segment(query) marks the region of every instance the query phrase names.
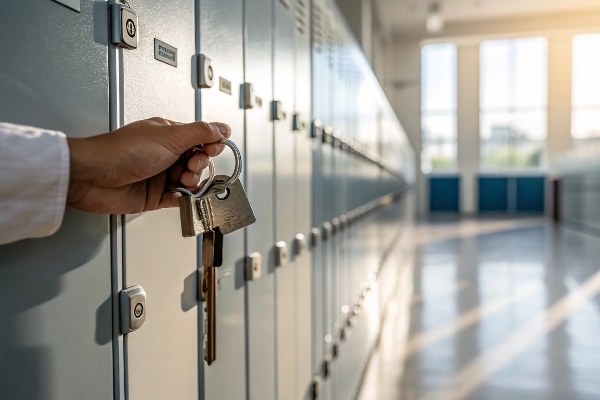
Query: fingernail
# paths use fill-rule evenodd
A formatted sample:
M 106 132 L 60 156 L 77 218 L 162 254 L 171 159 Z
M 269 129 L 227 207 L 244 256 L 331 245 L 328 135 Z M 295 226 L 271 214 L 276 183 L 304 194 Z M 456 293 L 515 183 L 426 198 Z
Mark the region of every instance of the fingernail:
M 223 136 L 229 136 L 231 129 L 229 126 L 229 125 L 222 123 L 217 123 L 217 126 L 220 132 Z

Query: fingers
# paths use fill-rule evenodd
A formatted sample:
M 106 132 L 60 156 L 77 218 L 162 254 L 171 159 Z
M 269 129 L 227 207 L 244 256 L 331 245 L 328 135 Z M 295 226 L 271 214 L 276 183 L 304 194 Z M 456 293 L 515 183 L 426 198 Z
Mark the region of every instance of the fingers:
M 194 146 L 217 142 L 224 138 L 227 138 L 231 136 L 231 129 L 227 124 L 219 123 L 208 123 L 201 121 L 186 124 L 174 125 L 174 135 L 173 140 L 178 146 L 178 150 L 180 154 L 186 150 Z
M 181 184 L 185 186 L 185 187 L 192 188 L 197 187 L 200 181 L 202 175 L 194 173 L 188 170 L 182 173 L 180 179 Z
M 202 146 L 202 149 L 204 153 L 211 157 L 214 157 L 218 155 L 224 150 L 225 146 L 224 144 L 216 143 L 210 143 Z
M 188 170 L 197 174 L 199 174 L 208 166 L 210 158 L 206 153 L 202 152 L 195 152 L 189 160 L 188 159 L 187 166 Z

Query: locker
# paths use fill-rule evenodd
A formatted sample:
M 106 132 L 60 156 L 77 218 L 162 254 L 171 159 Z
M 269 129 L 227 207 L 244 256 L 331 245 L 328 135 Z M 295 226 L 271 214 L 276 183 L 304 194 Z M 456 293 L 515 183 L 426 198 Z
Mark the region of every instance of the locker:
M 327 145 L 323 143 L 323 130 L 329 122 L 329 71 L 327 45 L 327 36 L 328 22 L 327 17 L 323 10 L 325 4 L 320 0 L 313 0 L 311 9 L 312 29 L 311 45 L 312 87 L 313 142 L 312 161 L 312 225 L 317 231 L 319 235 L 317 245 L 312 250 L 313 319 L 313 339 L 313 369 L 315 374 L 321 374 L 323 359 L 327 351 L 324 339 L 326 335 L 326 286 L 325 249 L 327 245 L 322 239 L 322 225 L 326 218 L 325 210 L 327 183 L 323 172 L 325 167 L 325 149 Z M 321 396 L 326 396 L 324 389 Z M 318 97 L 313 93 L 319 93 Z
M 243 0 L 198 0 L 196 9 L 197 35 L 196 52 L 211 60 L 214 74 L 214 87 L 197 89 L 197 118 L 207 121 L 223 121 L 230 125 L 232 132 L 232 139 L 244 155 L 245 149 L 244 126 L 244 112 L 240 105 L 240 85 L 244 82 L 243 59 Z M 223 266 L 219 268 L 218 276 L 220 289 L 217 298 L 217 359 L 210 367 L 204 362 L 200 362 L 200 386 L 203 392 L 200 398 L 209 399 L 246 399 L 246 358 L 244 260 L 245 255 L 244 230 L 240 230 L 225 236 Z M 214 160 L 217 173 L 230 174 L 233 169 L 234 159 L 231 152 L 226 152 Z M 247 185 L 242 178 L 242 185 Z
M 67 209 L 60 230 L 49 238 L 24 240 L 0 247 L 0 378 L 0 391 L 2 399 L 108 399 L 113 395 L 112 330 L 111 261 L 114 254 L 111 246 L 109 217 Z M 5 2 L 0 19 L 0 44 L 10 52 L 0 59 L 0 121 L 62 131 L 70 137 L 91 136 L 109 131 L 107 46 L 108 32 L 97 28 L 107 24 L 107 5 L 84 1 L 80 14 L 53 1 L 31 2 L 24 7 L 23 2 Z
M 294 196 L 296 200 L 294 211 L 294 231 L 304 237 L 304 250 L 300 253 L 298 248 L 294 247 L 294 260 L 297 274 L 294 278 L 296 298 L 296 350 L 297 357 L 296 380 L 296 399 L 309 398 L 312 388 L 313 360 L 311 355 L 312 343 L 312 285 L 311 256 L 308 242 L 310 238 L 311 222 L 311 208 L 312 142 L 310 134 L 311 100 L 311 63 L 309 19 L 310 15 L 310 3 L 306 0 L 296 0 L 295 7 L 296 26 L 294 40 L 295 61 L 294 72 L 295 87 L 294 94 L 295 123 L 294 130 L 295 141 L 294 174 Z M 296 241 L 295 246 L 301 244 Z
M 127 51 L 109 44 L 108 6 L 118 1 L 82 3 L 81 14 L 49 0 L 24 7 L 7 4 L 0 28 L 5 46 L 13 48 L 13 57 L 0 60 L 0 90 L 11 94 L 0 99 L 0 120 L 66 131 L 72 137 L 98 134 L 140 119 L 158 116 L 184 122 L 198 120 L 227 122 L 244 157 L 242 180 L 258 222 L 225 237 L 223 266 L 218 270 L 217 331 L 217 360 L 210 366 L 203 360 L 205 306 L 198 299 L 201 239 L 182 238 L 178 209 L 124 216 L 98 216 L 67 209 L 62 229 L 51 238 L 23 241 L 0 248 L 0 320 L 9 322 L 0 327 L 0 392 L 10 398 L 97 399 L 313 399 L 313 377 L 323 378 L 319 399 L 334 400 L 355 397 L 384 312 L 398 281 L 409 276 L 411 207 L 410 198 L 376 210 L 332 233 L 331 221 L 414 181 L 414 156 L 403 131 L 369 65 L 332 0 L 176 0 L 167 4 L 157 1 L 131 4 L 141 27 L 137 44 Z M 147 319 L 140 329 L 122 336 L 119 331 L 119 293 L 136 284 L 146 290 Z M 376 154 L 402 178 L 340 145 L 343 136 Z M 215 161 L 217 174 L 231 174 L 235 159 L 227 148 Z M 261 277 L 245 274 L 248 255 L 261 254 Z M 20 41 L 25 44 L 15 48 L 9 40 L 22 30 L 23 12 L 29 27 Z M 381 271 L 365 299 L 360 298 L 372 271 Z M 344 337 L 341 330 L 359 302 L 362 306 Z M 157 44 L 177 54 L 176 60 L 156 54 Z M 212 87 L 200 71 L 210 63 L 214 80 Z M 39 31 L 50 32 L 49 40 L 39 41 Z M 281 241 L 286 245 L 288 257 L 281 257 Z M 48 62 L 30 62 L 33 55 Z M 307 246 L 299 252 L 302 234 Z
M 271 34 L 272 0 L 249 1 L 245 0 L 244 5 L 245 16 L 244 20 L 246 36 L 244 50 L 244 81 L 253 86 L 254 98 L 252 108 L 245 109 L 246 155 L 245 170 L 247 186 L 246 190 L 258 221 L 246 229 L 246 253 L 259 252 L 262 256 L 262 267 L 260 279 L 246 282 L 246 306 L 247 354 L 246 368 L 248 387 L 247 391 L 250 399 L 276 399 L 275 382 L 276 373 L 275 366 L 275 268 L 273 248 L 275 241 L 274 231 L 273 198 L 274 183 L 273 179 L 274 169 L 273 127 L 270 121 L 270 112 L 269 101 L 272 95 L 272 63 Z
M 124 345 L 126 372 L 124 385 L 127 398 L 131 400 L 159 398 L 197 399 L 199 391 L 197 370 L 199 353 L 198 348 L 197 247 L 195 238 L 182 238 L 178 208 L 154 211 L 124 217 L 122 255 L 124 260 L 122 272 L 122 289 L 139 284 L 147 294 L 147 318 L 139 330 L 125 335 Z M 190 61 L 195 51 L 194 2 L 189 0 L 178 0 L 169 4 L 158 2 L 137 2 L 134 9 L 140 26 L 137 50 L 119 50 L 113 68 L 122 72 L 122 76 L 115 74 L 122 101 L 122 125 L 139 120 L 159 116 L 175 121 L 192 122 L 195 118 L 195 93 L 192 81 Z M 155 39 L 176 48 L 177 67 L 156 59 Z
M 275 189 L 275 205 L 274 210 L 276 242 L 285 242 L 290 256 L 294 238 L 294 211 L 296 203 L 294 196 L 294 167 L 295 139 L 292 127 L 294 107 L 294 37 L 295 17 L 291 2 L 273 0 L 273 101 L 272 105 L 278 107 L 281 112 L 277 116 L 273 109 L 275 169 L 274 179 Z M 276 386 L 278 399 L 292 399 L 296 397 L 296 370 L 297 366 L 295 317 L 296 311 L 296 301 L 294 280 L 297 268 L 293 260 L 288 257 L 275 269 L 276 309 Z

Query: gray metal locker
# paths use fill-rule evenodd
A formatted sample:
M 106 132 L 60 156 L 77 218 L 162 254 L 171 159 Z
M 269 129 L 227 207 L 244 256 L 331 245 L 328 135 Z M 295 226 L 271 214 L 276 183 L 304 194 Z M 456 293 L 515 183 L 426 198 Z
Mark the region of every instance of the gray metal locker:
M 260 275 L 257 279 L 246 282 L 246 307 L 247 356 L 246 366 L 248 399 L 276 399 L 275 338 L 275 266 L 273 242 L 275 244 L 273 206 L 274 175 L 273 132 L 270 103 L 273 88 L 272 75 L 271 21 L 272 15 L 272 0 L 245 0 L 244 5 L 245 43 L 244 47 L 245 107 L 245 116 L 246 154 L 245 161 L 246 191 L 257 219 L 256 223 L 246 228 L 246 255 L 259 252 L 262 260 Z
M 214 77 L 214 86 L 197 90 L 199 105 L 196 117 L 205 121 L 218 121 L 228 123 L 232 130 L 232 139 L 244 155 L 245 150 L 244 125 L 244 113 L 240 105 L 240 86 L 243 82 L 243 0 L 197 0 L 196 4 L 197 40 L 197 53 L 211 60 Z M 218 270 L 219 288 L 217 299 L 217 359 L 210 367 L 204 362 L 200 361 L 201 398 L 209 400 L 216 399 L 246 399 L 246 357 L 244 267 L 244 230 L 240 230 L 224 236 L 224 255 L 223 266 Z M 227 148 L 223 154 L 215 159 L 216 173 L 230 175 L 234 165 L 234 157 Z
M 296 265 L 290 258 L 295 233 L 294 228 L 294 210 L 296 202 L 294 195 L 294 134 L 292 130 L 294 99 L 294 35 L 295 17 L 291 2 L 283 0 L 273 0 L 273 92 L 272 117 L 274 121 L 275 191 L 275 239 L 278 244 L 285 243 L 287 256 L 275 261 L 276 295 L 276 346 L 277 398 L 281 400 L 292 399 L 296 397 L 296 331 L 295 324 L 296 300 L 294 282 Z
M 174 208 L 126 216 L 123 231 L 123 288 L 140 284 L 147 294 L 146 306 L 147 316 L 144 324 L 140 329 L 125 336 L 126 393 L 129 400 L 174 398 L 191 400 L 198 398 L 198 340 L 197 247 L 195 238 L 182 238 L 179 211 Z M 194 2 L 190 0 L 177 0 L 172 2 L 136 2 L 132 4 L 138 18 L 138 48 L 133 50 L 119 50 L 114 68 L 120 72 L 113 77 L 118 79 L 122 109 L 122 124 L 157 116 L 181 122 L 193 122 L 195 118 L 195 92 L 192 82 L 192 60 L 195 48 Z M 176 66 L 157 60 L 155 40 L 176 48 Z
M 293 129 L 295 137 L 294 178 L 294 196 L 296 201 L 294 211 L 294 232 L 302 237 L 296 236 L 293 248 L 294 259 L 296 271 L 295 282 L 296 303 L 295 326 L 297 363 L 296 372 L 296 399 L 303 399 L 311 392 L 312 375 L 314 371 L 311 351 L 313 343 L 312 336 L 312 273 L 311 256 L 308 242 L 310 238 L 312 201 L 311 181 L 312 169 L 312 141 L 310 135 L 311 97 L 311 88 L 310 17 L 310 5 L 308 0 L 295 0 L 295 17 L 296 21 L 294 43 L 295 56 L 294 76 L 295 88 Z
M 0 247 L 0 395 L 4 399 L 108 399 L 113 395 L 111 264 L 110 225 L 108 216 L 90 214 L 67 208 L 61 228 L 54 236 L 41 239 L 24 240 Z M 108 132 L 108 125 L 107 12 L 106 3 L 82 2 L 80 14 L 53 1 L 33 2 L 4 2 L 0 19 L 0 42 L 7 52 L 0 60 L 0 121 L 62 131 L 71 137 L 83 137 Z

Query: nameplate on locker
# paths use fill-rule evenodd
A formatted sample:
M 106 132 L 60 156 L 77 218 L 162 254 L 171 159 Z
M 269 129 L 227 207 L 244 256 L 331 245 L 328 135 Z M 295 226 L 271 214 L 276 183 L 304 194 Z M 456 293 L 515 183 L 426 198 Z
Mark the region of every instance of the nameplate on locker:
M 232 94 L 232 85 L 231 81 L 229 81 L 221 77 L 219 77 L 219 90 L 230 95 Z
M 177 68 L 177 48 L 167 44 L 155 38 L 154 41 L 154 58 L 157 60 L 173 66 Z

